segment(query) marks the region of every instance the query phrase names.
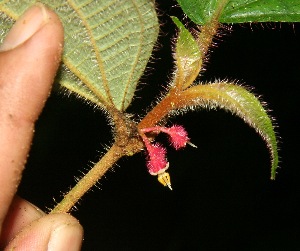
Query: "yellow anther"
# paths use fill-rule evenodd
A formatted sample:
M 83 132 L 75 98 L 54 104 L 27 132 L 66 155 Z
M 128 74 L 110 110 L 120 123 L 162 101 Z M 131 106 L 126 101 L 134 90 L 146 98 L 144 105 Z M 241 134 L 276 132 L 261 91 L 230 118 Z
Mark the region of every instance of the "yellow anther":
M 158 175 L 158 180 L 162 185 L 167 186 L 168 186 L 170 190 L 172 190 L 170 178 L 170 176 L 168 172 L 164 172 L 159 174 Z

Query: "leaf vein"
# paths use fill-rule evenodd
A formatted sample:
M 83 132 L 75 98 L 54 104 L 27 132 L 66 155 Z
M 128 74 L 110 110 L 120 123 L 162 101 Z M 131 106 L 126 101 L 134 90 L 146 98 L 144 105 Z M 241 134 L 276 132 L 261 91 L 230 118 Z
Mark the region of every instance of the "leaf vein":
M 90 28 L 88 23 L 87 22 L 84 17 L 84 15 L 80 10 L 76 10 L 75 6 L 76 6 L 72 0 L 67 0 L 72 7 L 75 11 L 82 21 L 84 26 L 87 30 L 90 39 L 95 52 L 99 68 L 102 78 L 103 84 L 106 94 L 107 97 L 112 106 L 113 102 L 112 97 L 111 95 L 106 74 L 101 56 L 96 43 L 93 37 L 93 35 Z M 99 90 L 95 89 L 97 88 L 92 88 L 92 89 L 96 96 L 102 97 L 102 95 Z M 93 84 L 89 85 L 90 86 Z

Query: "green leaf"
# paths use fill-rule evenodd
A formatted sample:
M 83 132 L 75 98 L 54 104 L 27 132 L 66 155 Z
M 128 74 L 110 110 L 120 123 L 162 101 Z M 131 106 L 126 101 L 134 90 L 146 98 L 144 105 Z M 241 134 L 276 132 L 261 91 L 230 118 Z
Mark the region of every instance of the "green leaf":
M 184 89 L 191 85 L 199 73 L 202 65 L 202 57 L 199 45 L 191 34 L 184 26 L 176 17 L 172 17 L 173 22 L 178 26 L 179 32 L 176 43 L 175 53 L 174 54 L 176 62 L 177 70 L 174 82 L 179 89 Z
M 64 1 L 60 0 L 46 0 L 40 2 L 45 3 L 58 14 L 64 26 L 65 34 L 65 42 L 62 60 L 64 64 L 60 69 L 59 80 L 60 84 L 75 93 L 99 106 L 113 106 L 122 111 L 128 107 L 132 100 L 136 87 L 150 57 L 153 47 L 158 35 L 158 22 L 153 1 L 149 0 L 107 0 L 103 1 L 75 0 Z M 29 7 L 37 1 L 33 0 L 8 0 L 0 2 L 0 21 L 4 31 L 0 33 L 2 38 L 17 18 Z
M 278 157 L 277 142 L 271 118 L 269 116 L 259 100 L 250 92 L 244 88 L 235 84 L 223 82 L 218 82 L 210 84 L 200 85 L 191 87 L 180 94 L 180 99 L 176 100 L 176 104 L 173 105 L 177 108 L 185 108 L 197 106 L 209 109 L 220 108 L 228 110 L 242 119 L 259 133 L 266 143 L 271 155 L 271 179 L 275 179 L 276 171 L 278 164 Z
M 211 20 L 212 16 L 218 9 L 219 4 L 225 2 L 226 4 L 219 18 L 220 23 L 233 23 L 256 22 L 300 22 L 300 0 L 177 0 L 183 10 L 189 17 L 194 22 L 202 25 Z

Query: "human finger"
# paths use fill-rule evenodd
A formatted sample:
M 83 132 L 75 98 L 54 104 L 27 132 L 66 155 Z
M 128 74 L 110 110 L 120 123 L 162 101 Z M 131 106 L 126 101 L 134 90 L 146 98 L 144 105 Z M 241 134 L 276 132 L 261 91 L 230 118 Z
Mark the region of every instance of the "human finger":
M 66 213 L 60 213 L 58 214 L 50 214 L 35 221 L 30 224 L 23 229 L 17 235 L 8 245 L 4 250 L 25 251 L 39 251 L 43 250 L 52 251 L 77 251 L 81 249 L 81 247 L 83 236 L 83 230 L 81 226 L 75 218 L 70 215 Z
M 47 9 L 44 5 L 39 4 L 30 8 L 16 23 L 7 36 L 0 48 L 0 158 L 0 234 L 1 232 L 1 226 L 4 220 L 21 178 L 21 174 L 25 163 L 30 146 L 34 129 L 34 124 L 49 94 L 54 77 L 59 64 L 63 41 L 63 29 L 58 17 L 55 13 Z
M 0 238 L 0 250 L 3 250 L 4 248 L 22 228 L 34 221 L 46 215 L 45 213 L 34 205 L 24 199 L 20 198 L 19 196 L 15 196 L 10 206 L 7 214 L 3 223 L 3 229 Z

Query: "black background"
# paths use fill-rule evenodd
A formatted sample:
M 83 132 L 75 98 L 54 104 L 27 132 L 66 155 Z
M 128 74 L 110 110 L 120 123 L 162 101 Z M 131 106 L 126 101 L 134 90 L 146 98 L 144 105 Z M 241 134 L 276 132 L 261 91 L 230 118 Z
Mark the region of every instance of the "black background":
M 230 26 L 232 30 L 224 29 L 212 53 L 201 81 L 211 81 L 218 79 L 236 80 L 254 87 L 257 94 L 261 94 L 272 110 L 271 115 L 275 117 L 278 125 L 277 131 L 280 137 L 280 168 L 276 181 L 270 181 L 270 166 L 269 153 L 262 139 L 240 119 L 223 111 L 198 111 L 174 118 L 170 122 L 184 125 L 197 149 L 190 147 L 178 152 L 169 149 L 168 154 L 173 191 L 163 187 L 146 170 L 144 154 L 140 153 L 130 158 L 120 160 L 112 173 L 108 172 L 95 188 L 84 197 L 72 214 L 79 219 L 85 230 L 84 250 L 280 250 L 296 250 L 300 248 L 300 230 L 299 207 L 300 193 L 298 145 L 299 139 L 298 112 L 300 73 L 300 24 L 245 24 Z M 56 201 L 60 201 L 62 194 L 75 184 L 74 176 L 78 177 L 90 167 L 101 155 L 105 147 L 111 145 L 112 138 L 106 118 L 102 113 L 74 98 L 68 98 L 53 92 L 37 124 L 35 137 L 30 156 L 19 191 L 20 195 L 45 210 L 54 206 Z M 170 41 L 174 38 L 175 28 L 168 15 L 176 15 L 182 19 L 181 11 L 172 1 L 159 1 L 160 18 L 162 31 L 156 51 L 140 86 L 135 99 L 128 111 L 135 114 L 144 114 L 145 110 L 164 88 L 169 80 L 173 66 Z

